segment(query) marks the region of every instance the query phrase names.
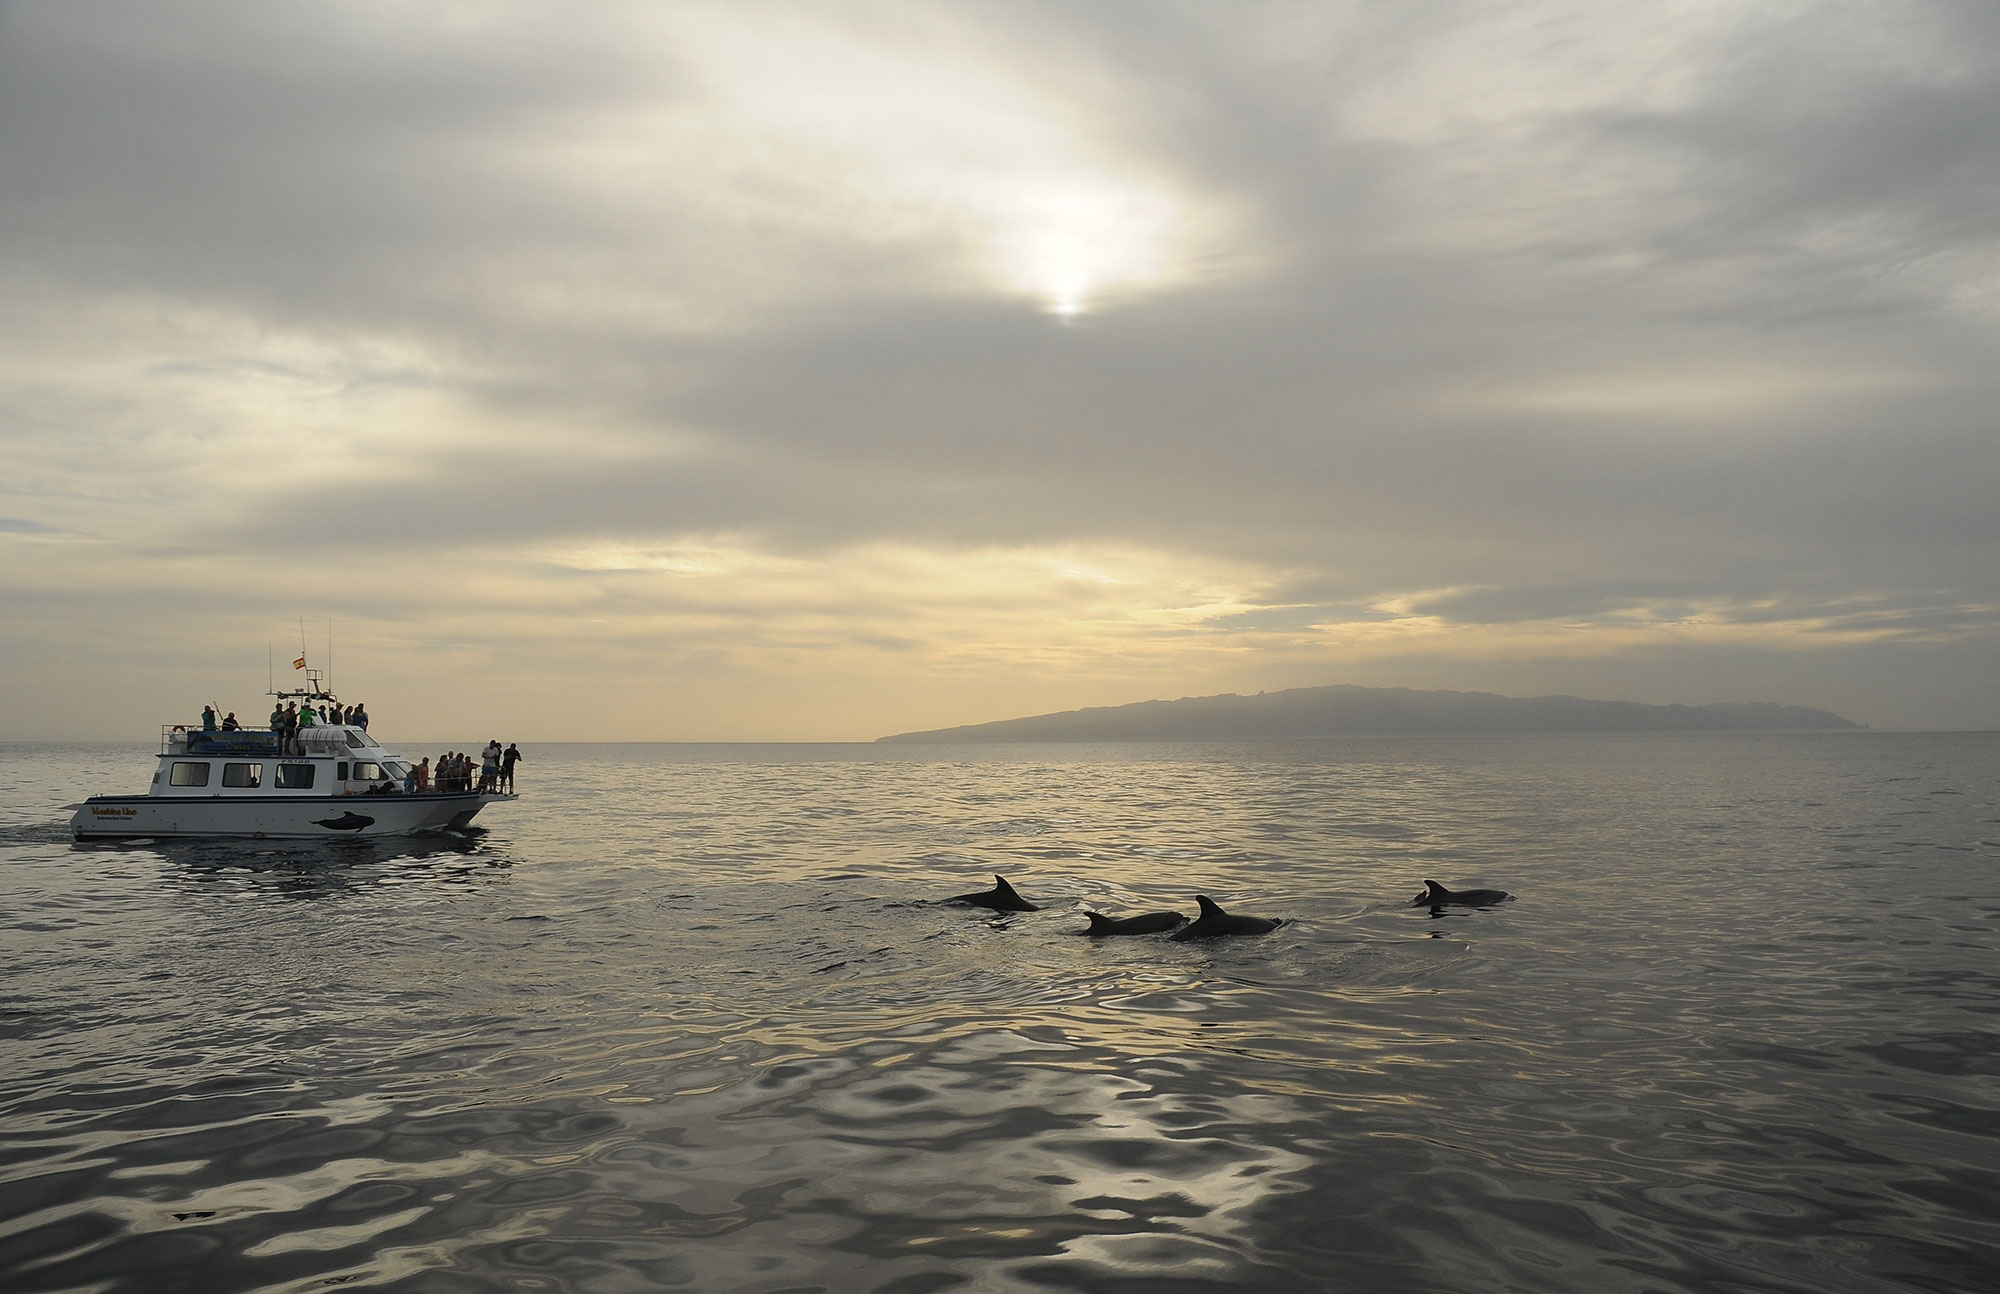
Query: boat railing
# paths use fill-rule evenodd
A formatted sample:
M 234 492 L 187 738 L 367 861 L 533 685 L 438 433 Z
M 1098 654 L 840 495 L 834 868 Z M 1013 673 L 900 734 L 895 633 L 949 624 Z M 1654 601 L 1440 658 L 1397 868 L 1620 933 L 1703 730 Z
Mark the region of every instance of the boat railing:
M 162 725 L 160 753 L 164 755 L 272 755 L 344 757 L 351 752 L 381 751 L 381 747 L 360 727 L 352 725 L 325 725 L 303 726 L 286 735 L 267 729 L 204 729 L 196 725 Z
M 276 755 L 282 753 L 278 735 L 268 730 L 245 729 L 223 730 L 206 730 L 198 726 L 162 725 L 160 755 Z

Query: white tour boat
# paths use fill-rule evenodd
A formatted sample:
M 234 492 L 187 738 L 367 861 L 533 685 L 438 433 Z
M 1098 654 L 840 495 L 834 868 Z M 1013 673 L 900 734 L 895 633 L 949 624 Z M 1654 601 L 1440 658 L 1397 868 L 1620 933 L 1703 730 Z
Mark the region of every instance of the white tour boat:
M 157 769 L 146 794 L 93 796 L 77 807 L 71 824 L 76 839 L 159 837 L 331 838 L 407 834 L 465 827 L 486 803 L 517 798 L 511 793 L 462 789 L 408 793 L 404 785 L 414 763 L 381 747 L 362 726 L 327 722 L 282 735 L 272 730 L 210 730 L 172 726 L 163 730 Z M 334 701 L 331 693 L 316 689 L 271 695 L 298 698 L 309 704 Z

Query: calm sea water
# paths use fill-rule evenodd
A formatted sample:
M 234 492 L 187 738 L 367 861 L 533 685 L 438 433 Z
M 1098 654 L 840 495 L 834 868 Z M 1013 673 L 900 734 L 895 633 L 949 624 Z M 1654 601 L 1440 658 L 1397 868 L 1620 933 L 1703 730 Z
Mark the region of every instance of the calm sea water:
M 1089 747 L 527 746 L 520 802 L 488 809 L 471 836 L 398 843 L 72 845 L 61 806 L 87 793 L 140 790 L 152 765 L 147 747 L 0 746 L 0 1287 L 9 1291 L 1130 1290 L 1772 1291 L 1985 1290 L 2000 1284 L 2000 736 L 1851 734 L 1547 738 Z M 1270 937 L 1202 943 L 1081 939 L 1082 911 L 1193 910 L 1193 894 L 1289 922 Z M 1504 907 L 1436 916 L 1408 904 L 1424 878 L 1514 891 Z M 1045 909 L 1005 919 L 937 902 L 999 872 Z

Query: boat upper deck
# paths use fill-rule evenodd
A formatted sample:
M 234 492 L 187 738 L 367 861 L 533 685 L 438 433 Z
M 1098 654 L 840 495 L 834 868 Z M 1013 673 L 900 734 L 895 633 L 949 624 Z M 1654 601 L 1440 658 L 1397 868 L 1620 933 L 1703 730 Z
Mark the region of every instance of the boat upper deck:
M 177 725 L 162 726 L 159 754 L 163 757 L 212 755 L 337 757 L 352 751 L 381 749 L 362 726 L 347 724 L 319 724 L 285 735 L 266 729 L 208 730 Z

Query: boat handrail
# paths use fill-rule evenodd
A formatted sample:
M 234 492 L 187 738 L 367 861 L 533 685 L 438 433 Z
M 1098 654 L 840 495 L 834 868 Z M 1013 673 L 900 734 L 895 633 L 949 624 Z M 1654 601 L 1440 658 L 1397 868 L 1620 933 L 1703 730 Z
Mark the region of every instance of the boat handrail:
M 295 730 L 288 742 L 273 730 L 244 728 L 211 730 L 185 725 L 162 725 L 160 755 L 246 755 L 339 756 L 370 751 L 389 753 L 358 725 L 320 724 Z
M 159 755 L 277 755 L 283 753 L 282 744 L 275 733 L 267 729 L 250 729 L 212 730 L 176 724 L 162 726 Z

